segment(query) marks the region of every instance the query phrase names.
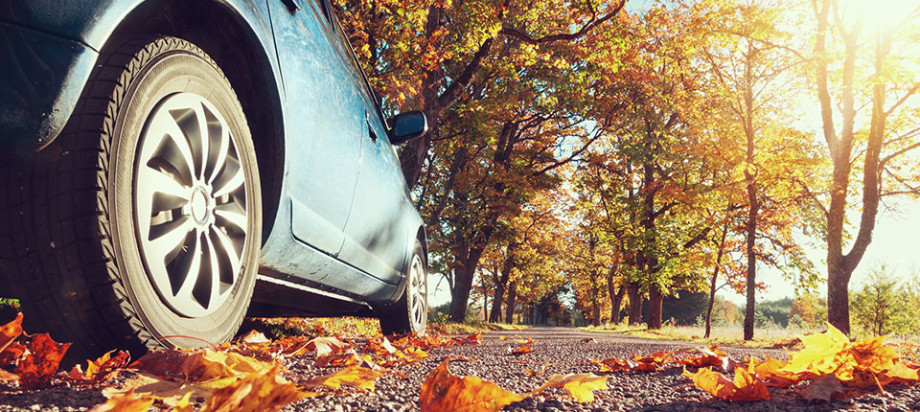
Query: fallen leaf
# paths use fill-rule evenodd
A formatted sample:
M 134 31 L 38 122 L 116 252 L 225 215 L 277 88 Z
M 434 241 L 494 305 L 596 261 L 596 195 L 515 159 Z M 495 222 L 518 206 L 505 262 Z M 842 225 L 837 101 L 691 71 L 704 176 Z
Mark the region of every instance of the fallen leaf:
M 459 344 L 474 345 L 479 345 L 481 342 L 482 332 L 477 332 L 479 333 L 472 334 L 462 338 L 455 339 Z
M 522 345 L 531 345 L 536 342 L 530 337 L 525 338 L 527 339 L 520 339 L 514 340 L 518 343 Z
M 805 387 L 797 391 L 802 398 L 810 402 L 811 401 L 819 400 L 829 402 L 834 395 L 845 393 L 845 388 L 835 375 L 824 375 L 813 380 Z
M 734 381 L 729 381 L 722 373 L 716 372 L 707 366 L 699 369 L 694 375 L 684 370 L 683 375 L 691 378 L 696 386 L 704 390 L 719 399 L 742 402 L 752 401 L 769 400 L 770 396 L 769 392 L 766 386 L 757 376 L 742 368 L 735 369 L 735 376 Z
M 326 356 L 336 353 L 341 353 L 354 346 L 346 343 L 345 343 L 334 337 L 319 337 L 309 341 L 306 346 L 306 350 L 315 350 L 317 359 L 318 358 Z
M 80 365 L 75 365 L 68 375 L 70 379 L 78 381 L 93 382 L 101 382 L 106 380 L 114 373 L 120 369 L 128 365 L 131 356 L 126 352 L 120 351 L 112 357 L 114 351 L 110 351 L 94 361 L 87 361 L 87 367 L 85 373 L 82 369 Z
M 255 330 L 251 330 L 239 340 L 244 343 L 251 343 L 249 344 L 258 343 L 267 343 L 271 342 L 263 333 Z
M 517 356 L 529 353 L 530 353 L 534 350 L 531 347 L 527 346 L 522 346 L 510 351 L 510 354 L 513 355 Z
M 123 394 L 110 398 L 104 403 L 96 406 L 89 410 L 89 412 L 147 412 L 152 405 L 154 401 L 152 397 L 135 394 L 132 390 Z
M 20 361 L 14 372 L 20 376 L 20 386 L 26 389 L 31 389 L 43 387 L 49 385 L 51 379 L 57 371 L 60 362 L 70 345 L 70 343 L 59 343 L 54 341 L 47 333 L 32 335 L 31 340 L 27 345 L 27 354 Z
M 676 361 L 676 363 L 688 366 L 698 367 L 705 367 L 707 366 L 719 368 L 722 372 L 727 372 L 731 370 L 733 361 L 729 355 L 713 344 L 703 348 L 692 348 L 675 353 L 675 355 L 680 354 L 687 355 L 682 359 Z
M 632 359 L 638 363 L 638 364 L 631 369 L 637 371 L 656 371 L 661 370 L 663 366 L 671 360 L 672 352 L 668 351 L 659 351 L 643 357 L 632 355 Z
M 600 368 L 599 372 L 607 372 L 630 371 L 635 371 L 635 369 L 639 364 L 631 359 L 608 358 L 603 360 L 592 360 L 591 363 L 598 365 Z
M 19 380 L 19 376 L 15 374 L 6 371 L 2 369 L 0 369 L 0 382 L 12 382 L 17 381 Z
M 442 412 L 446 411 L 467 412 L 480 412 L 499 411 L 506 405 L 523 400 L 523 396 L 504 390 L 492 382 L 484 381 L 477 377 L 469 376 L 461 378 L 451 374 L 448 369 L 448 364 L 451 358 L 447 358 L 437 367 L 428 374 L 421 387 L 419 398 L 419 405 L 421 412 Z
M 350 386 L 361 389 L 375 390 L 375 381 L 386 373 L 358 366 L 352 366 L 342 370 L 313 379 L 304 384 L 305 387 L 313 388 L 321 386 L 325 386 L 333 389 L 337 389 L 342 385 Z
M 767 386 L 786 387 L 799 382 L 802 380 L 799 374 L 797 374 L 783 370 L 788 362 L 772 358 L 767 356 L 766 360 L 759 362 L 754 365 L 754 369 L 755 373 L 760 379 L 764 381 Z
M 683 375 L 691 378 L 695 386 L 701 389 L 720 399 L 728 399 L 734 391 L 733 383 L 721 373 L 713 371 L 708 366 L 700 369 L 695 373 L 690 373 L 684 369 Z
M 319 395 L 315 393 L 301 391 L 295 384 L 278 381 L 279 366 L 275 365 L 270 371 L 252 373 L 232 384 L 217 390 L 213 394 L 205 403 L 200 412 L 271 411 L 276 411 L 291 403 L 301 399 Z
M 879 379 L 885 383 L 893 382 L 898 383 L 915 383 L 920 381 L 920 370 L 909 367 L 906 363 L 898 361 L 892 367 L 880 374 Z
M 552 365 L 553 364 L 546 363 L 544 364 L 543 364 L 539 371 L 534 371 L 528 368 L 525 368 L 526 373 L 530 376 L 540 376 L 544 375 L 548 367 Z
M 561 375 L 555 374 L 545 383 L 539 388 L 530 394 L 535 394 L 541 392 L 548 388 L 555 387 L 561 387 L 579 402 L 590 402 L 594 401 L 593 390 L 604 390 L 609 389 L 607 385 L 607 378 L 588 373 L 590 374 L 573 374 Z
M 582 343 L 597 343 L 597 341 L 593 338 L 586 338 L 579 341 Z
M 23 314 L 20 312 L 14 320 L 0 327 L 0 354 L 24 332 L 21 325 L 23 320 Z M 4 366 L 1 363 L 0 366 Z

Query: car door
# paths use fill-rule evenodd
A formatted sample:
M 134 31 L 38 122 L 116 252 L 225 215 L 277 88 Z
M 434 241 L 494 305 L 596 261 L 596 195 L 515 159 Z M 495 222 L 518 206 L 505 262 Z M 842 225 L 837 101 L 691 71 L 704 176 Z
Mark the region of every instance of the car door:
M 357 180 L 361 143 L 366 137 L 366 125 L 362 103 L 356 98 L 347 49 L 343 49 L 327 3 L 323 0 L 269 0 L 271 7 L 271 19 L 286 93 L 285 116 L 287 165 L 286 186 L 292 200 L 292 231 L 295 238 L 333 256 L 338 255 L 344 240 L 344 230 L 352 204 Z
M 384 281 L 394 283 L 399 281 L 407 258 L 408 248 L 417 228 L 414 207 L 409 200 L 407 188 L 396 153 L 388 138 L 387 130 L 372 92 L 363 78 L 354 85 L 365 107 L 364 138 L 359 159 L 359 173 L 354 203 L 345 230 L 345 242 L 338 258 Z M 351 64 L 359 66 L 353 58 Z

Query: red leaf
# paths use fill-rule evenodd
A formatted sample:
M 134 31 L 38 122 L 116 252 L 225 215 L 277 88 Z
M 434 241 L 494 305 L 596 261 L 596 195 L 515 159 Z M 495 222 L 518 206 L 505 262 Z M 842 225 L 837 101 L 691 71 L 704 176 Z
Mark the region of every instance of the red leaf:
M 16 368 L 16 373 L 20 375 L 20 386 L 26 389 L 30 389 L 44 387 L 50 384 L 51 379 L 57 370 L 60 362 L 70 345 L 70 343 L 58 343 L 51 339 L 49 335 L 47 333 L 34 335 L 33 334 L 31 342 L 27 345 L 28 353 L 19 363 Z

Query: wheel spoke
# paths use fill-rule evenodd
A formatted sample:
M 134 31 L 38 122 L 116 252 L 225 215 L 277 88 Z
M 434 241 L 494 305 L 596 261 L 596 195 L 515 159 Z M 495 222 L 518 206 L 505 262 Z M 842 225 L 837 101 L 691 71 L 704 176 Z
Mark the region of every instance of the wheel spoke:
M 247 233 L 247 218 L 245 210 L 237 203 L 232 202 L 226 204 L 217 206 L 214 212 L 216 220 L 215 224 L 219 227 L 226 229 L 231 232 L 238 232 Z
M 225 161 L 223 169 L 218 172 L 213 184 L 214 192 L 213 197 L 218 198 L 231 193 L 242 187 L 245 183 L 245 177 L 243 171 L 239 163 L 235 158 L 228 156 Z
M 199 236 L 196 233 L 192 238 L 191 244 L 188 250 L 188 259 L 187 264 L 176 267 L 170 272 L 170 278 L 173 282 L 174 288 L 178 290 L 175 294 L 176 301 L 187 307 L 182 307 L 176 308 L 182 310 L 188 310 L 187 306 L 195 300 L 193 296 L 194 290 L 202 271 L 203 260 L 202 257 L 202 247 Z
M 221 164 L 225 161 L 229 145 L 229 133 L 228 128 L 224 127 L 216 116 L 206 107 L 202 105 L 203 117 L 206 121 L 207 133 L 204 139 L 207 146 L 203 181 L 209 183 L 213 182 L 215 175 L 215 171 L 220 170 Z
M 202 179 L 203 165 L 203 161 L 206 155 L 203 153 L 205 141 L 202 137 L 202 133 L 206 130 L 203 124 L 204 121 L 195 108 L 183 108 L 171 110 L 169 112 L 182 134 L 180 135 L 185 139 L 186 143 L 191 149 L 192 168 L 194 178 L 198 180 Z
M 240 256 L 242 252 L 242 242 L 238 242 L 233 240 L 225 233 L 221 230 L 212 227 L 211 232 L 212 243 L 216 245 L 218 250 L 220 250 L 225 258 L 225 264 L 221 267 L 226 266 L 230 274 L 229 282 L 222 269 L 221 276 L 222 280 L 226 283 L 234 283 L 241 269 L 241 265 Z

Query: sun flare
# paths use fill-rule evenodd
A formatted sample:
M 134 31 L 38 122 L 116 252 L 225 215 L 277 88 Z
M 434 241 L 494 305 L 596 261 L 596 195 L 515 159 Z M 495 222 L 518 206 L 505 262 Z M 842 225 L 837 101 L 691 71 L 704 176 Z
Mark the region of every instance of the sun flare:
M 855 0 L 856 10 L 857 16 L 866 28 L 872 30 L 887 30 L 909 19 L 916 18 L 920 13 L 920 2 L 913 0 Z

